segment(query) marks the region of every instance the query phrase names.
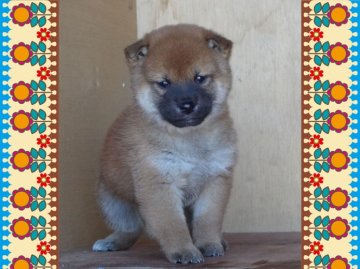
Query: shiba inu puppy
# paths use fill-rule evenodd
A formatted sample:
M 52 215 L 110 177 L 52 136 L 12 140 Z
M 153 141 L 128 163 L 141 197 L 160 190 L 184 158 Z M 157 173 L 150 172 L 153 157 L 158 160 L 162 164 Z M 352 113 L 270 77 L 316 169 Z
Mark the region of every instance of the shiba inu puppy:
M 232 45 L 231 41 L 214 32 L 195 25 L 180 24 L 172 26 L 166 26 L 147 34 L 143 38 L 125 49 L 125 53 L 131 74 L 131 88 L 133 95 L 133 102 L 115 121 L 108 133 L 102 155 L 100 179 L 98 189 L 99 202 L 106 221 L 113 231 L 111 235 L 94 243 L 93 251 L 103 251 L 126 250 L 134 244 L 143 230 L 158 241 L 169 261 L 175 263 L 198 263 L 204 261 L 204 256 L 219 256 L 224 254 L 226 244 L 222 237 L 222 223 L 232 184 L 233 167 L 236 160 L 236 135 L 228 110 L 227 99 L 231 86 L 232 77 L 229 62 Z

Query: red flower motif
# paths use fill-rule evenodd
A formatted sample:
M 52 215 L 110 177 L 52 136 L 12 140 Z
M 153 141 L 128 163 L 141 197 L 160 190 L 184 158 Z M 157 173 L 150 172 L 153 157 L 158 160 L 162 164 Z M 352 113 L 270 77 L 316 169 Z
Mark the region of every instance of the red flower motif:
M 315 241 L 314 243 L 310 245 L 310 251 L 315 255 L 320 255 L 320 252 L 323 251 L 323 245 L 321 245 L 319 241 Z
M 51 37 L 50 32 L 50 31 L 45 28 L 41 28 L 40 31 L 37 32 L 37 38 L 41 39 L 39 40 L 42 41 L 47 41 L 47 39 Z
M 319 148 L 321 144 L 322 145 L 323 143 L 323 138 L 320 137 L 320 135 L 314 135 L 314 136 L 310 138 L 310 144 L 315 148 Z
M 39 251 L 41 255 L 46 255 L 49 251 L 50 253 L 50 244 L 49 244 L 45 241 L 41 241 L 39 245 L 37 245 L 37 251 Z
M 49 184 L 51 183 L 50 176 L 49 177 L 46 173 L 42 173 L 38 178 L 37 176 L 37 183 L 41 184 L 40 185 L 40 186 L 45 187 Z
M 40 67 L 39 71 L 38 69 L 37 71 L 37 75 L 41 80 L 45 80 L 49 78 L 50 76 L 50 70 L 45 67 Z
M 310 32 L 310 36 L 313 40 L 314 41 L 320 41 L 321 38 L 323 38 L 323 32 L 319 29 L 321 28 L 315 28 L 311 31 Z
M 40 135 L 40 138 L 37 138 L 37 144 L 40 145 L 41 148 L 47 148 L 47 147 L 50 143 L 50 139 L 51 138 L 47 137 L 47 135 Z
M 310 184 L 311 184 L 315 187 L 319 187 L 321 183 L 322 184 L 323 182 L 323 177 L 321 177 L 319 173 L 314 173 L 310 178 Z
M 310 71 L 310 77 L 314 79 L 315 80 L 320 80 L 321 77 L 323 77 L 323 71 L 319 68 L 321 67 L 315 67 L 311 70 Z

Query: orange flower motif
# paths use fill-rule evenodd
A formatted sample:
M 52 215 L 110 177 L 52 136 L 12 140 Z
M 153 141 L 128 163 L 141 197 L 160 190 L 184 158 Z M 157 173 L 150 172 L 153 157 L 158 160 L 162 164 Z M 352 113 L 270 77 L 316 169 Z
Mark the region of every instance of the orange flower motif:
M 40 135 L 40 138 L 37 138 L 37 144 L 40 145 L 41 148 L 47 148 L 47 147 L 50 143 L 50 138 L 46 135 Z
M 323 38 L 323 32 L 319 29 L 321 28 L 314 28 L 314 29 L 310 31 L 310 39 L 311 37 L 313 41 L 320 41 L 321 38 Z
M 319 173 L 314 173 L 310 178 L 310 184 L 311 184 L 315 187 L 319 187 L 321 183 L 322 184 L 323 182 L 323 177 L 321 177 Z
M 323 250 L 323 245 L 321 245 L 319 241 L 316 241 L 310 245 L 310 251 L 315 255 L 320 255 L 320 252 L 324 251 Z
M 315 67 L 311 70 L 310 71 L 310 77 L 314 79 L 315 80 L 320 80 L 321 77 L 323 77 L 323 71 L 319 68 L 321 67 Z
M 50 244 L 49 244 L 45 241 L 41 241 L 39 245 L 37 245 L 37 251 L 39 251 L 41 255 L 46 255 L 49 251 L 50 253 Z
M 320 135 L 314 135 L 314 136 L 310 138 L 310 144 L 315 148 L 319 148 L 321 144 L 322 145 L 323 143 L 323 138 L 320 137 Z
M 41 80 L 45 80 L 49 78 L 51 74 L 50 72 L 52 72 L 48 69 L 46 68 L 48 67 L 39 67 L 41 68 L 37 71 L 37 75 Z

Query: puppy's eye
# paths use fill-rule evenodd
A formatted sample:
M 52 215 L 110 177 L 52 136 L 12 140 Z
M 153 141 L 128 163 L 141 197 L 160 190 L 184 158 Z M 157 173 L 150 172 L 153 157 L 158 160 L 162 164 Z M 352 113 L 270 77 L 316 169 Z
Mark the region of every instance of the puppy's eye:
M 170 81 L 165 79 L 166 80 L 163 80 L 159 82 L 157 82 L 157 85 L 162 88 L 164 89 L 170 86 L 171 82 L 170 84 Z
M 196 83 L 203 84 L 205 81 L 207 77 L 208 76 L 195 75 L 194 80 Z

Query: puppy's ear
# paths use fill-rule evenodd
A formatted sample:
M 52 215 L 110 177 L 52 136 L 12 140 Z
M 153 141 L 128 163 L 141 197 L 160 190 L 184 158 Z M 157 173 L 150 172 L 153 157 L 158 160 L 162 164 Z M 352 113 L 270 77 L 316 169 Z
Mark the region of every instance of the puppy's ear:
M 148 46 L 144 39 L 141 39 L 125 48 L 125 50 L 124 50 L 127 61 L 130 66 L 135 66 L 145 58 L 148 52 Z
M 228 39 L 216 33 L 211 31 L 207 31 L 205 35 L 206 40 L 209 48 L 214 50 L 220 53 L 228 60 L 231 54 L 232 44 L 234 43 Z

